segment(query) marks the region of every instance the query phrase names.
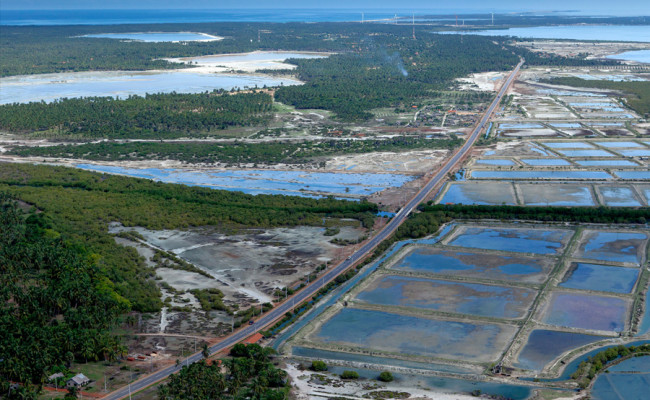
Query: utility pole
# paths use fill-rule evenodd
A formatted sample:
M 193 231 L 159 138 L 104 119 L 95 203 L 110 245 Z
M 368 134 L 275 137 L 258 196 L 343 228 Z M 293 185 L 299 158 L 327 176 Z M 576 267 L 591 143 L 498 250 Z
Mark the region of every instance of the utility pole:
M 361 16 L 362 16 L 361 21 L 362 25 L 364 22 L 364 14 L 362 11 Z
M 491 13 L 491 25 L 494 26 L 494 13 Z

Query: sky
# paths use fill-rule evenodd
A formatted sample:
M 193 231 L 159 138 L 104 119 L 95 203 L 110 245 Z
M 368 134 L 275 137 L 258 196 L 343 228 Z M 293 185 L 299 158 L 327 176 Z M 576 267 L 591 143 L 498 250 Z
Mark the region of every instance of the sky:
M 547 0 L 543 1 L 507 0 L 458 0 L 451 2 L 424 0 L 278 0 L 0 0 L 0 8 L 5 9 L 159 9 L 238 9 L 247 8 L 258 9 L 283 8 L 312 9 L 316 8 L 339 9 L 367 9 L 455 11 L 489 10 L 496 11 L 560 11 L 578 10 L 585 14 L 640 15 L 650 15 L 650 0 L 618 0 L 614 2 L 610 0 Z

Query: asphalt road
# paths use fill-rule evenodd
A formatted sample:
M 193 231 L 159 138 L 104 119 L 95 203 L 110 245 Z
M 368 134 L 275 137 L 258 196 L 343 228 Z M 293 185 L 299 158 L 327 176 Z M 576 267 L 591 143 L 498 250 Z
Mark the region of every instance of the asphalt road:
M 319 290 L 368 254 L 380 243 L 391 235 L 417 206 L 423 201 L 433 188 L 445 179 L 447 175 L 468 152 L 475 142 L 514 79 L 524 61 L 522 60 L 511 73 L 479 123 L 464 144 L 411 200 L 397 214 L 381 231 L 346 260 L 329 271 L 284 303 L 273 309 L 250 325 L 209 348 L 211 354 L 217 353 L 242 341 L 283 316 L 295 306 L 310 298 Z M 104 399 L 122 399 L 180 370 L 182 366 L 197 362 L 203 358 L 200 352 L 187 358 L 178 366 L 171 366 L 144 377 L 107 395 Z

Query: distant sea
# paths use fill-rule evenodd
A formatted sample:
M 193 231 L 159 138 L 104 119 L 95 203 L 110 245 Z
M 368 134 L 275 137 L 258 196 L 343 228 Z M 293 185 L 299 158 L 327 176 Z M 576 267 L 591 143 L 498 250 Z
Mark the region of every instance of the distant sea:
M 430 15 L 438 13 L 448 15 L 474 13 L 489 13 L 489 9 L 455 10 L 446 10 L 442 11 L 430 10 L 362 10 L 348 9 L 342 10 L 308 9 L 200 10 L 190 10 L 0 10 L 0 25 L 13 26 L 40 25 L 101 25 L 134 24 L 182 23 L 221 22 L 335 22 L 360 21 L 362 11 L 366 20 L 387 19 L 392 18 L 396 15 L 409 18 L 413 12 L 417 15 Z

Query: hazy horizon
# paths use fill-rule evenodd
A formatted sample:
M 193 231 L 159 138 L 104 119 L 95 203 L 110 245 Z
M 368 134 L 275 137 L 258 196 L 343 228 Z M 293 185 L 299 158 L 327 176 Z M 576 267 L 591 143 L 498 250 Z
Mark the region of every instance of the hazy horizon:
M 216 2 L 209 0 L 196 0 L 191 2 L 176 0 L 141 0 L 135 3 L 130 0 L 113 0 L 108 7 L 105 1 L 93 0 L 58 0 L 54 2 L 50 0 L 4 0 L 0 9 L 5 10 L 102 10 L 248 10 L 284 9 L 311 10 L 381 10 L 429 12 L 434 13 L 457 12 L 524 12 L 547 13 L 566 13 L 586 15 L 617 15 L 624 16 L 650 14 L 650 3 L 631 0 L 621 0 L 614 5 L 609 1 L 567 0 L 569 1 L 552 0 L 533 6 L 513 0 L 460 0 L 451 5 L 432 5 L 430 1 L 414 0 L 400 2 L 399 8 L 394 6 L 395 2 L 384 0 L 360 0 L 354 1 L 332 0 L 327 2 L 327 6 L 321 6 L 322 2 L 311 0 L 289 0 L 270 6 L 268 2 L 257 0 L 242 1 L 226 0 Z

